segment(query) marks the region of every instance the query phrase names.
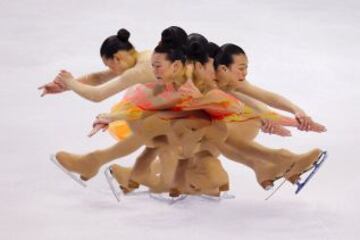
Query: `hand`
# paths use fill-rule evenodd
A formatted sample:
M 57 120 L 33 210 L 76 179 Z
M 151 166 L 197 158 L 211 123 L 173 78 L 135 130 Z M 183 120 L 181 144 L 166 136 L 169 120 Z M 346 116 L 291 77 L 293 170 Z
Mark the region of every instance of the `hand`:
M 88 135 L 88 137 L 92 137 L 94 135 L 99 131 L 102 130 L 103 132 L 107 130 L 108 128 L 108 124 L 93 124 L 93 128 Z
M 41 97 L 42 97 L 48 94 L 54 94 L 61 93 L 68 90 L 66 87 L 67 86 L 62 85 L 52 82 L 45 84 L 39 87 L 38 86 L 38 90 L 42 90 Z
M 312 117 L 307 116 L 304 111 L 299 111 L 295 113 L 295 117 L 299 124 L 299 126 L 297 128 L 302 131 L 309 131 L 313 122 L 311 118 Z
M 327 130 L 325 126 L 313 121 L 311 121 L 309 129 L 309 131 L 312 131 L 320 133 L 322 132 L 326 132 Z
M 291 136 L 291 132 L 287 129 L 281 125 L 276 122 L 271 120 L 265 119 L 266 120 L 262 120 L 262 124 L 261 129 L 264 133 L 274 134 L 285 137 L 290 136 Z
M 106 114 L 99 114 L 96 118 L 93 124 L 93 128 L 89 134 L 88 133 L 88 137 L 92 137 L 94 135 L 99 131 L 102 130 L 103 132 L 106 131 L 110 123 L 112 122 L 111 119 L 108 114 L 104 113 Z
M 53 82 L 62 86 L 66 86 L 64 87 L 69 88 L 69 82 L 74 79 L 73 75 L 69 72 L 65 70 L 61 70 L 59 74 L 56 77 Z

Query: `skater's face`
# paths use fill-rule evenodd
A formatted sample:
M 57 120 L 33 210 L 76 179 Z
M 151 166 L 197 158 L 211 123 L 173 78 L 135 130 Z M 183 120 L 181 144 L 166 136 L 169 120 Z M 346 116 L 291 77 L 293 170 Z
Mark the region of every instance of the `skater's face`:
M 229 68 L 225 65 L 221 65 L 217 68 L 216 73 L 216 80 L 220 88 L 224 88 L 231 84 L 233 82 L 238 81 L 235 79 L 237 79 L 235 75 L 230 72 Z
M 232 77 L 236 79 L 238 81 L 243 81 L 246 79 L 248 66 L 248 60 L 246 56 L 247 55 L 241 54 L 235 54 L 237 55 L 233 55 L 233 62 L 229 67 L 229 73 L 233 75 Z
M 127 69 L 131 68 L 136 62 L 134 51 L 128 51 L 122 50 L 120 51 L 119 51 L 113 55 L 113 58 L 108 58 L 102 57 L 103 62 L 110 70 L 116 74 L 120 74 Z
M 152 66 L 153 72 L 157 80 L 160 80 L 166 82 L 170 82 L 174 79 L 177 74 L 181 69 L 183 67 L 181 61 L 177 60 L 173 62 L 172 62 L 167 59 L 167 55 L 164 53 L 158 53 L 154 52 L 151 59 Z

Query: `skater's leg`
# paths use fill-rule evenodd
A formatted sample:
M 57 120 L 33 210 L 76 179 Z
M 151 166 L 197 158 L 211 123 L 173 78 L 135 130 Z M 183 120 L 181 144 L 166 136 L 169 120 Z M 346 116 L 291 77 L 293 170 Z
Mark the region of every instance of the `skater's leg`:
M 175 146 L 168 145 L 168 146 L 161 147 L 159 154 L 160 166 L 160 177 L 158 186 L 152 191 L 156 192 L 168 192 L 171 186 L 172 182 L 174 178 L 177 165 L 177 159 L 178 157 Z
M 248 142 L 240 142 L 242 141 L 232 142 L 228 141 L 222 146 L 218 146 L 224 155 L 226 157 L 237 162 L 244 164 L 253 169 L 256 175 L 258 181 L 261 186 L 266 189 L 272 186 L 273 181 L 280 177 L 282 177 L 285 173 L 295 162 L 298 159 L 299 155 L 291 152 L 285 149 L 271 149 L 263 146 L 257 143 L 252 141 Z
M 259 133 L 261 127 L 261 123 L 262 122 L 257 119 L 247 120 L 249 121 L 239 122 L 233 122 L 227 123 L 228 133 L 229 131 L 229 137 L 231 134 L 231 138 L 240 140 L 245 141 L 250 141 L 255 139 Z
M 142 139 L 137 136 L 134 134 L 123 140 L 118 142 L 110 147 L 101 150 L 97 150 L 92 153 L 93 156 L 103 165 L 115 159 L 123 157 L 128 155 L 134 152 L 140 148 L 143 144 Z
M 136 188 L 141 184 L 145 184 L 144 180 L 145 181 L 151 170 L 151 164 L 155 159 L 159 153 L 159 149 L 157 148 L 150 148 L 146 147 L 139 157 L 137 157 L 135 164 L 132 170 L 128 186 L 132 188 Z
M 179 159 L 177 164 L 174 176 L 169 193 L 170 196 L 172 197 L 176 197 L 180 195 L 181 193 L 185 192 L 184 186 L 186 186 L 186 171 L 191 160 L 192 159 L 186 158 L 188 159 Z
M 132 135 L 127 138 L 121 141 L 120 141 L 108 148 L 91 152 L 86 154 L 80 155 L 70 153 L 63 151 L 57 152 L 56 157 L 57 160 L 66 170 L 80 174 L 83 180 L 88 180 L 96 175 L 101 166 L 111 161 L 116 159 L 127 155 L 139 149 L 142 145 L 141 139 L 134 135 Z
M 289 168 L 296 157 L 296 155 L 284 149 L 273 149 L 267 148 L 257 143 L 252 141 L 258 133 L 262 123 L 258 120 L 252 120 L 242 123 L 236 123 L 228 124 L 229 132 L 229 136 L 224 145 L 218 147 L 226 157 L 230 159 L 243 164 L 251 168 L 255 173 L 258 181 L 261 186 L 266 189 L 272 186 L 274 180 L 281 176 L 287 168 Z
M 215 195 L 219 195 L 221 191 L 229 191 L 229 178 L 227 173 L 223 167 L 219 159 L 216 158 L 209 153 L 204 152 L 197 154 L 197 155 L 193 164 L 188 167 L 186 178 L 186 184 L 190 192 L 193 191 L 193 194 L 205 194 L 214 196 Z
M 125 193 L 128 193 L 136 189 L 139 186 L 132 186 L 129 182 L 131 174 L 133 169 L 129 167 L 123 167 L 117 164 L 114 164 L 110 166 L 112 176 L 114 177 L 119 185 L 121 190 Z M 141 184 L 145 186 L 150 188 L 150 190 L 154 189 L 158 189 L 157 188 L 159 184 L 160 162 L 158 159 L 152 163 L 149 171 L 146 171 L 146 175 L 145 175 Z

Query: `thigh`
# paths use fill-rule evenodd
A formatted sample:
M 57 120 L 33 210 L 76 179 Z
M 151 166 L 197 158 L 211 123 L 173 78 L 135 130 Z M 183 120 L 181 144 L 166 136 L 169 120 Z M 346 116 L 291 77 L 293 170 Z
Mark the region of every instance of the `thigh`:
M 234 140 L 249 141 L 255 139 L 258 134 L 261 127 L 261 122 L 257 119 L 254 119 L 243 122 L 235 122 L 227 123 L 228 131 L 229 133 L 228 138 L 230 138 Z

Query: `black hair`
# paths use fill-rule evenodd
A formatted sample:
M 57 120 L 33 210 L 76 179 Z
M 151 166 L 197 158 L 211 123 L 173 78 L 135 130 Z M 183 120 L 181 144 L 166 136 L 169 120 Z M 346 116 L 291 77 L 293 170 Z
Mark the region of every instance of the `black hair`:
M 169 61 L 173 62 L 177 60 L 180 60 L 183 64 L 186 61 L 185 48 L 187 40 L 187 33 L 182 28 L 175 26 L 171 26 L 162 31 L 161 36 L 161 40 L 154 50 L 157 53 L 165 53 Z
M 113 35 L 105 39 L 105 40 L 102 44 L 100 49 L 100 53 L 101 57 L 103 57 L 107 59 L 109 59 L 113 58 L 114 54 L 118 52 L 119 51 L 124 50 L 128 51 L 134 49 L 134 46 L 129 42 L 130 32 L 122 27 L 117 33 L 117 35 Z
M 197 33 L 193 33 L 188 36 L 187 49 L 186 53 L 187 55 L 187 59 L 193 61 L 197 61 L 203 64 L 207 63 L 209 59 L 208 48 L 209 41 L 202 35 Z
M 220 47 L 216 44 L 212 42 L 208 42 L 208 41 L 203 35 L 197 33 L 193 33 L 188 36 L 187 52 L 187 56 L 188 60 L 197 61 L 198 61 L 202 64 L 204 64 L 208 62 L 210 57 L 211 58 L 215 58 L 220 49 Z
M 217 44 L 213 42 L 209 42 L 208 45 L 208 53 L 209 57 L 215 59 L 216 56 L 220 50 L 220 48 Z
M 228 67 L 234 62 L 233 59 L 233 55 L 241 54 L 246 55 L 246 54 L 242 48 L 236 45 L 231 43 L 228 43 L 221 46 L 219 51 L 218 52 L 215 57 L 214 62 L 215 69 L 217 69 L 219 65 L 225 65 Z

